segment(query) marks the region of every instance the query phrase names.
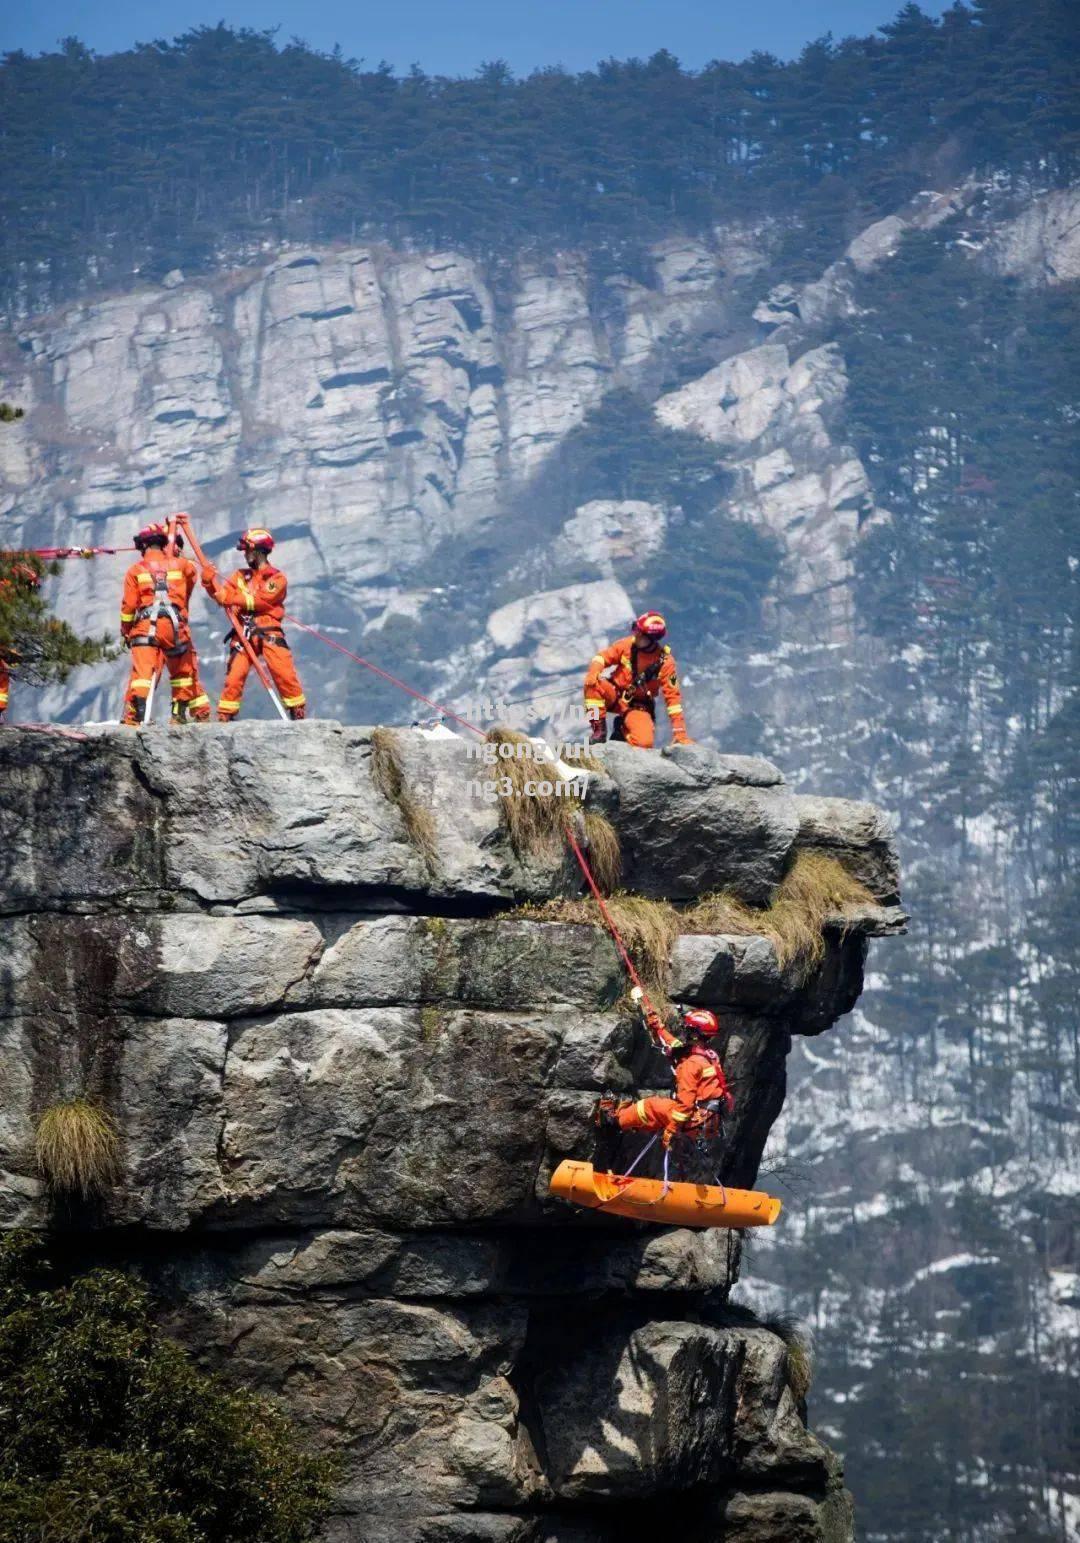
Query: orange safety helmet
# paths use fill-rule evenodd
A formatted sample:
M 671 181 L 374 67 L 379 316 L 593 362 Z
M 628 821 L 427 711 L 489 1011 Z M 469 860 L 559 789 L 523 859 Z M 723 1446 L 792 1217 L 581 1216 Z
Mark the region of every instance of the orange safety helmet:
M 634 630 L 657 642 L 665 636 L 667 630 L 665 618 L 659 613 L 654 611 L 647 611 L 636 618 L 634 622 Z
M 704 1038 L 711 1038 L 719 1032 L 720 1024 L 716 1014 L 706 1009 L 691 1009 L 683 1012 L 682 1016 L 684 1028 L 695 1033 Z
M 137 532 L 133 538 L 134 544 L 140 551 L 153 542 L 160 540 L 163 546 L 167 543 L 169 535 L 167 527 L 161 523 L 150 523 Z M 181 550 L 184 544 L 182 535 L 177 528 L 174 532 L 174 541 L 177 550 Z
M 264 528 L 258 527 L 250 527 L 242 533 L 237 543 L 237 550 L 242 551 L 252 548 L 260 550 L 267 554 L 273 550 L 275 543 L 272 534 Z

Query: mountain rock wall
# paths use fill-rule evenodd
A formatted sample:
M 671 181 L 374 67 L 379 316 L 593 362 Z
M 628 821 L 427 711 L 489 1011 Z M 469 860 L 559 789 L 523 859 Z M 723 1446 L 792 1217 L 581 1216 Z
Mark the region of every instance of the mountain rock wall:
M 0 1225 L 50 1229 L 53 1255 L 137 1264 L 157 1291 L 166 1323 L 207 1363 L 283 1401 L 319 1446 L 339 1452 L 343 1478 L 330 1539 L 592 1542 L 678 1510 L 684 1537 L 836 1543 L 853 1535 L 839 1462 L 810 1432 L 783 1340 L 727 1303 L 741 1253 L 737 1234 L 638 1227 L 548 1201 L 547 1177 L 565 1155 L 591 1156 L 590 1106 L 600 1090 L 663 1086 L 665 1071 L 620 1003 L 625 979 L 602 931 L 535 915 L 535 902 L 582 888 L 560 848 L 530 858 L 514 852 L 498 805 L 474 793 L 479 764 L 461 741 L 402 730 L 396 744 L 407 792 L 430 813 L 432 840 L 422 852 L 410 840 L 401 807 L 374 778 L 372 730 L 312 722 L 281 732 L 266 724 L 62 736 L 10 729 L 0 733 L 0 1078 Z M 737 1112 L 723 1144 L 725 1181 L 752 1185 L 768 1131 L 782 1105 L 792 1036 L 821 1034 L 858 998 L 868 937 L 900 928 L 895 850 L 887 821 L 871 806 L 793 794 L 769 763 L 691 748 L 653 757 L 612 745 L 594 795 L 621 836 L 627 882 L 641 893 L 690 900 L 723 884 L 751 905 L 766 902 L 798 851 L 837 854 L 876 897 L 858 916 L 827 924 L 825 959 L 807 979 L 763 936 L 680 936 L 669 959 L 668 990 L 719 1012 Z M 123 1179 L 99 1202 L 63 1207 L 45 1192 L 31 1157 L 35 1120 L 55 1101 L 87 1092 L 111 1109 L 122 1134 Z

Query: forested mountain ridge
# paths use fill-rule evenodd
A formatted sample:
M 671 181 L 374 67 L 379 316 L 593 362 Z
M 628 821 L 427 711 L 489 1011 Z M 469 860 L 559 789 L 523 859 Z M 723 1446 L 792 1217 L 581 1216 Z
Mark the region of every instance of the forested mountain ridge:
M 856 59 L 901 60 L 899 38 L 915 39 L 910 78 L 937 60 L 934 122 L 913 110 L 831 176 L 735 156 L 723 203 L 692 213 L 666 190 L 634 208 L 643 237 L 569 202 L 548 243 L 507 213 L 502 239 L 470 216 L 456 250 L 425 245 L 420 228 L 387 213 L 378 240 L 350 244 L 352 226 L 317 244 L 299 204 L 266 212 L 185 253 L 165 230 L 148 274 L 125 280 L 124 223 L 102 244 L 102 299 L 79 264 L 12 281 L 27 306 L 74 284 L 86 297 L 9 338 L 9 378 L 29 414 L 0 439 L 13 540 L 123 540 L 144 512 L 190 507 L 218 550 L 255 514 L 277 528 L 298 614 L 335 628 L 439 695 L 526 697 L 532 724 L 568 725 L 587 653 L 622 627 L 637 601 L 670 608 L 693 733 L 732 751 L 764 750 L 815 790 L 872 797 L 897 815 L 914 928 L 869 986 L 851 1026 L 794 1057 L 776 1180 L 790 1186 L 785 1226 L 749 1272 L 814 1322 L 820 1338 L 814 1414 L 846 1457 L 864 1533 L 889 1542 L 1069 1537 L 1077 1504 L 1075 1378 L 1080 1331 L 1075 1180 L 1080 1109 L 1076 958 L 1077 748 L 1077 191 L 1060 70 L 1076 40 L 1072 8 L 987 6 L 934 23 L 906 12 L 889 38 L 825 49 L 831 82 Z M 410 710 L 305 646 L 301 656 L 321 711 L 407 722 Z M 62 575 L 62 607 L 81 623 L 113 613 L 115 574 L 81 563 Z M 946 40 L 984 48 L 988 27 L 1010 27 L 1008 48 L 982 57 L 982 81 L 947 70 Z M 48 712 L 100 711 L 117 684 L 98 672 Z M 702 77 L 636 66 L 609 72 L 637 92 L 658 77 L 694 91 Z M 214 251 L 273 243 L 247 266 L 218 269 Z M 643 189 L 632 114 L 621 154 Z M 497 116 L 473 140 L 495 155 Z M 464 201 L 496 189 L 480 174 Z M 508 82 L 492 100 L 524 100 Z
M 784 262 L 792 277 L 810 277 L 840 243 L 926 185 L 977 166 L 1063 183 L 1080 157 L 1080 115 L 1074 86 L 1080 45 L 1075 7 L 1067 0 L 973 0 L 934 20 L 909 3 L 879 36 L 813 42 L 790 64 L 760 53 L 739 64 L 717 61 L 698 71 L 683 70 L 671 55 L 602 64 L 580 75 L 544 68 L 519 81 L 497 62 L 464 81 L 374 68 L 294 42 L 278 49 L 272 34 L 210 27 L 101 58 L 72 38 L 54 55 L 7 54 L 0 72 L 5 217 L 0 248 L 5 308 L 14 313 L 173 268 L 204 269 L 282 240 L 351 242 L 375 234 L 503 256 L 524 245 L 547 249 L 584 243 L 609 263 L 674 230 L 702 232 L 719 221 L 801 210 Z

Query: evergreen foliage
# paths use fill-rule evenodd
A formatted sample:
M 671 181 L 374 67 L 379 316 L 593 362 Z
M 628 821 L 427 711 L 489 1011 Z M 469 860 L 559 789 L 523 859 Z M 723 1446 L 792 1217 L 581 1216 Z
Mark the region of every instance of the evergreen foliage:
M 349 240 L 370 232 L 505 252 L 513 244 L 631 244 L 676 227 L 699 228 L 749 212 L 786 216 L 799 200 L 812 216 L 790 249 L 795 269 L 851 228 L 916 192 L 931 160 L 962 170 L 977 162 L 1049 179 L 1068 178 L 1080 157 L 1080 108 L 1074 88 L 1080 41 L 1072 0 L 973 0 L 934 20 L 910 3 L 876 37 L 818 40 L 789 64 L 759 52 L 740 64 L 715 61 L 695 73 L 663 50 L 649 59 L 607 60 L 581 75 L 545 67 L 518 81 L 502 63 L 486 64 L 467 80 L 390 71 L 291 42 L 278 48 L 273 34 L 218 25 L 100 57 L 72 37 L 50 55 L 7 54 L 0 71 L 5 179 L 0 261 L 10 307 L 51 303 L 88 285 L 126 282 L 133 271 L 158 275 L 175 266 L 194 269 L 276 239 Z
M 35 1275 L 32 1240 L 17 1232 L 0 1240 L 0 1543 L 25 1543 L 33 1537 L 63 1543 L 297 1543 L 313 1536 L 328 1507 L 330 1472 L 326 1462 L 301 1453 L 286 1418 L 266 1402 L 228 1389 L 194 1367 L 183 1351 L 154 1328 L 146 1292 L 133 1278 L 112 1270 L 95 1270 L 63 1286 L 50 1286 Z
M 82 638 L 65 622 L 50 615 L 47 603 L 39 588 L 43 577 L 59 573 L 58 563 L 47 564 L 32 554 L 0 551 L 0 656 L 4 659 L 13 678 L 36 686 L 64 682 L 74 668 L 112 657 L 108 639 Z

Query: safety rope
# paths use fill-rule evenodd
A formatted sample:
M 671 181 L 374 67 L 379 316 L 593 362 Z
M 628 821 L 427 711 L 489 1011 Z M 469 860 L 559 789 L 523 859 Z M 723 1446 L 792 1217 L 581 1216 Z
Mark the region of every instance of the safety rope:
M 286 615 L 285 620 L 345 655 L 354 662 L 374 673 L 425 704 L 441 716 L 447 717 L 485 738 L 484 730 L 451 710 L 429 698 L 400 679 L 367 659 L 353 652 L 291 615 Z
M 604 922 L 633 984 L 640 990 L 642 1003 L 647 1013 L 653 1011 L 649 998 L 579 843 L 576 838 L 567 819 L 564 823 L 564 831 L 568 842 L 597 904 Z M 426 696 L 392 674 L 333 640 L 290 614 L 284 620 L 345 655 L 353 661 L 396 686 L 411 696 L 423 702 L 440 715 L 450 718 L 486 740 L 486 734 L 483 729 Z
M 89 558 L 96 555 L 116 555 L 136 550 L 135 545 L 117 548 L 105 547 L 51 547 L 0 552 L 0 556 L 7 557 L 26 555 L 36 556 L 45 560 L 55 560 L 73 557 Z

